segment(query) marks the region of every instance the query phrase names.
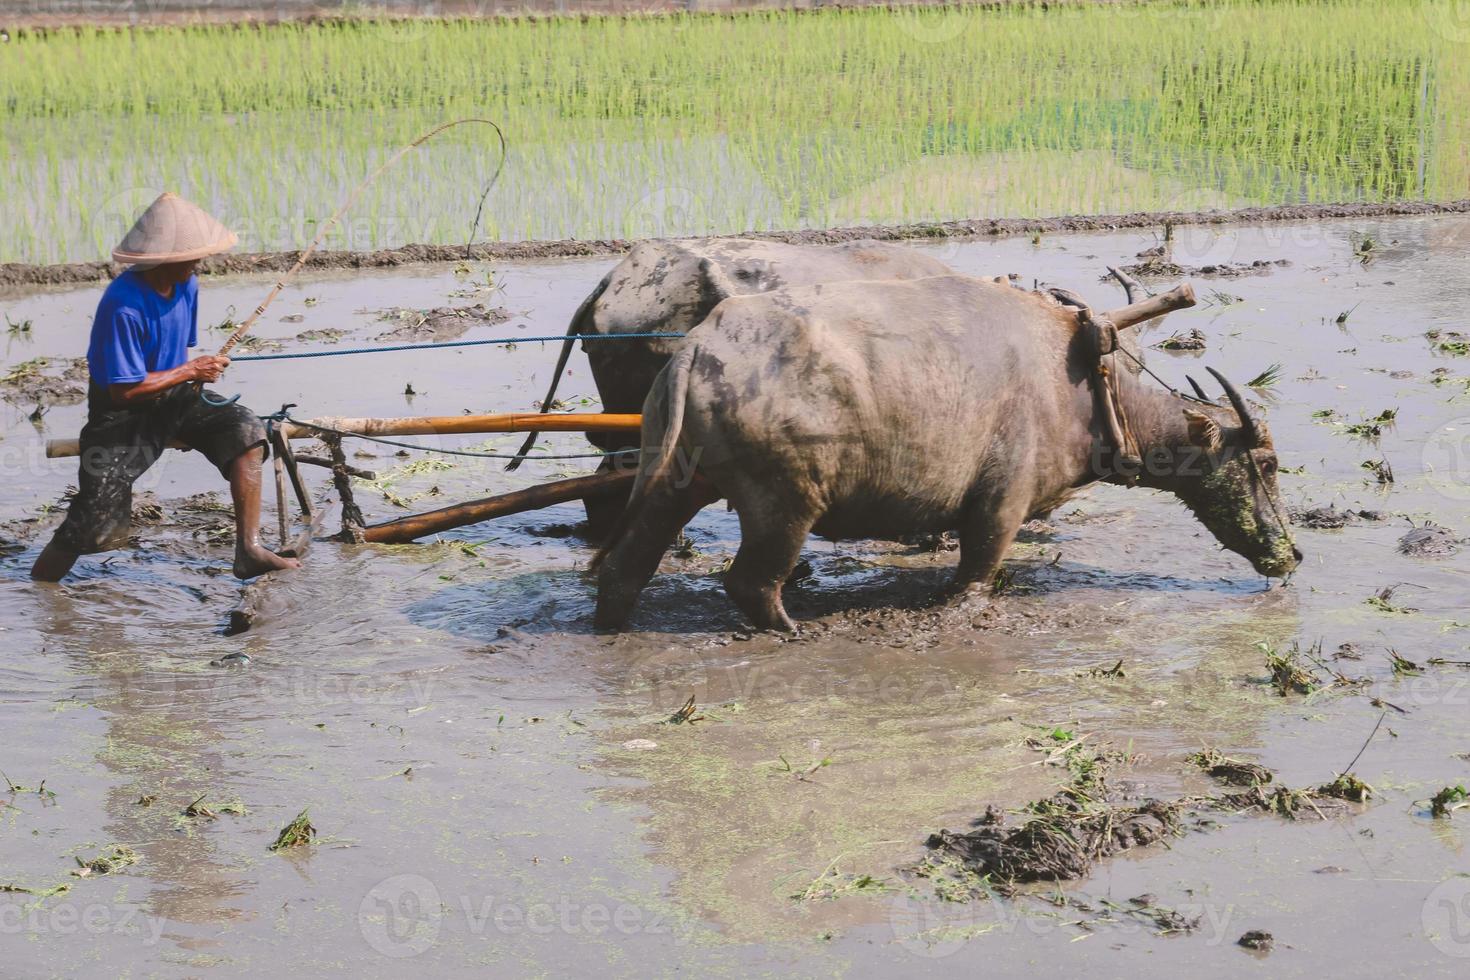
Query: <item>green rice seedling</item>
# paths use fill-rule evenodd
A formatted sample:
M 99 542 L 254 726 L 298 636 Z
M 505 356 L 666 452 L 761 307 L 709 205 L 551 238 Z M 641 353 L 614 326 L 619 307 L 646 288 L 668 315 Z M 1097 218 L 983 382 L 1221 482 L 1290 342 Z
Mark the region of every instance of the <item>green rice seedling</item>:
M 1269 366 L 1256 376 L 1246 382 L 1246 386 L 1257 389 L 1267 389 L 1275 386 L 1281 378 L 1282 364 L 1276 363 Z
M 1470 182 L 1470 121 L 1459 109 L 1470 95 L 1470 68 L 1412 0 L 1161 1 L 1120 11 L 1098 4 L 970 8 L 956 31 L 953 10 L 868 8 L 620 18 L 446 19 L 414 24 L 415 44 L 402 43 L 403 25 L 386 19 L 267 25 L 18 31 L 0 62 L 0 173 L 11 192 L 0 199 L 0 253 L 13 260 L 96 260 L 153 192 L 166 186 L 198 200 L 239 226 L 245 249 L 299 248 L 348 187 L 393 148 L 446 117 L 491 115 L 506 129 L 512 148 L 480 234 L 499 239 L 732 232 L 753 229 L 1309 201 L 1450 198 Z M 341 248 L 466 239 L 465 205 L 496 161 L 482 133 L 446 133 L 369 191 L 328 245 Z

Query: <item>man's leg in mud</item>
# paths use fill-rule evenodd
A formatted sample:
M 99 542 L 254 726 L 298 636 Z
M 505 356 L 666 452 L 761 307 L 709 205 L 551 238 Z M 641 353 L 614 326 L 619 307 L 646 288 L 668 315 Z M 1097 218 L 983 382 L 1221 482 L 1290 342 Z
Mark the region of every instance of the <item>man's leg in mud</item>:
M 248 579 L 270 571 L 301 567 L 298 560 L 277 555 L 260 544 L 261 469 L 265 456 L 263 447 L 256 446 L 240 454 L 229 464 L 228 471 L 236 525 L 236 542 L 233 572 L 238 578 Z
M 37 582 L 57 582 L 70 571 L 80 556 L 63 548 L 53 539 L 45 547 L 32 567 L 30 577 Z

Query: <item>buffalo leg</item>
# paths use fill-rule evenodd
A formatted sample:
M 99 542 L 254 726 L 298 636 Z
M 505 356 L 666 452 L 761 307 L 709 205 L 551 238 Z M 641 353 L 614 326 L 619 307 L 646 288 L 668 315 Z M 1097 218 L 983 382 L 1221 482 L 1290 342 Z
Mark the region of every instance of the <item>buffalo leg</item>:
M 624 488 L 584 499 L 583 503 L 587 517 L 585 536 L 592 541 L 602 541 L 611 532 L 626 507 L 631 490 Z M 626 457 L 606 456 L 600 462 L 596 472 L 618 471 L 622 466 L 637 466 L 637 455 L 629 453 Z
M 758 507 L 739 508 L 742 541 L 734 560 L 724 579 L 726 592 L 758 629 L 794 632 L 796 628 L 784 609 L 781 596 L 782 588 L 795 567 L 808 534 L 819 515 L 788 506 L 766 503 Z
M 974 502 L 971 506 L 960 529 L 960 559 L 953 584 L 954 593 L 963 597 L 983 595 L 991 586 L 1005 556 L 1026 518 L 1027 508 L 1021 501 Z
M 602 563 L 599 572 L 595 625 L 600 629 L 619 629 L 625 624 L 639 595 L 657 570 L 659 563 L 680 532 L 699 510 L 718 499 L 720 495 L 707 480 L 697 477 L 687 486 L 677 488 L 666 484 L 651 491 Z

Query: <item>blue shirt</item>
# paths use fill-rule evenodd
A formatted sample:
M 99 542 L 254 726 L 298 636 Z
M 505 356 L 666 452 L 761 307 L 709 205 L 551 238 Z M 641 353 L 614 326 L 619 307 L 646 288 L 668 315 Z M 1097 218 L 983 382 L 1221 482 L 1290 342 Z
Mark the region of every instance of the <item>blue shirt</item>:
M 178 367 L 187 361 L 189 348 L 197 344 L 198 285 L 196 276 L 174 287 L 172 295 L 167 299 L 144 282 L 132 268 L 117 277 L 105 290 L 94 318 L 87 358 L 91 377 L 99 385 L 127 384 L 144 380 L 149 373 Z

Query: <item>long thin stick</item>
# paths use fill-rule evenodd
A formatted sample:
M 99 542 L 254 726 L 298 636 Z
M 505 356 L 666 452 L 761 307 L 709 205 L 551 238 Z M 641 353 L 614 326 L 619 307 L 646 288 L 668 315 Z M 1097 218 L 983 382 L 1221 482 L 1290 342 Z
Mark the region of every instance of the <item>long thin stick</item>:
M 1387 714 L 1386 710 L 1381 713 L 1379 718 L 1373 729 L 1367 739 L 1349 764 L 1345 769 L 1341 770 L 1340 775 L 1345 775 L 1351 772 L 1353 768 L 1362 756 L 1376 734 Z
M 253 313 L 237 326 L 219 350 L 219 355 L 227 355 L 244 337 L 289 281 L 295 277 L 329 232 L 375 180 L 408 153 L 444 130 L 464 124 L 475 123 L 488 125 L 495 129 L 500 141 L 501 161 L 480 200 L 481 206 L 504 166 L 506 157 L 506 145 L 503 133 L 495 122 L 481 118 L 465 118 L 444 123 L 424 133 L 397 151 L 356 186 L 336 212 L 320 226 L 316 235 Z M 476 228 L 472 228 L 470 236 L 473 240 Z M 477 210 L 475 221 L 478 226 L 479 214 Z

